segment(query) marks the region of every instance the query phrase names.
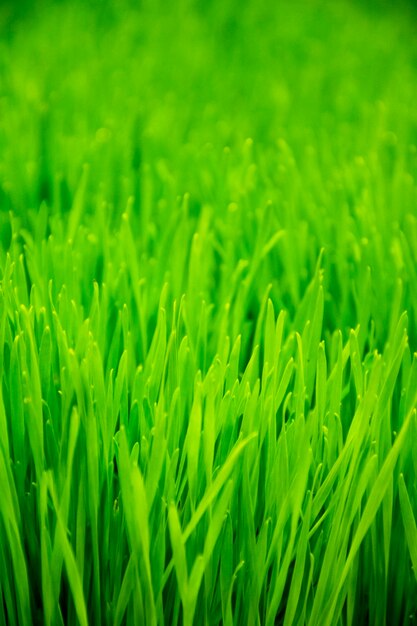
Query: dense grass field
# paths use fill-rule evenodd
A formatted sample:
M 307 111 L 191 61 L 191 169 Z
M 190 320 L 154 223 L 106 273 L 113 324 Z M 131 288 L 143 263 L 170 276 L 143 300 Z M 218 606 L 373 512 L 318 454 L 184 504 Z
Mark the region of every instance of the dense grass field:
M 74 625 L 371 626 L 417 624 L 417 173 L 417 13 L 411 4 L 343 1 L 191 0 L 2 1 L 0 11 L 0 625 Z

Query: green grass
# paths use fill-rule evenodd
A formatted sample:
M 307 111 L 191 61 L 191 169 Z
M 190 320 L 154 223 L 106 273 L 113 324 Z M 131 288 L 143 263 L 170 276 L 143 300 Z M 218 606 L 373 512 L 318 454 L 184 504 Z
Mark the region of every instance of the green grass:
M 351 626 L 417 623 L 417 184 L 417 43 L 413 5 L 345 2 L 191 1 L 46 2 L 1 3 L 0 21 L 0 624 L 218 625 Z

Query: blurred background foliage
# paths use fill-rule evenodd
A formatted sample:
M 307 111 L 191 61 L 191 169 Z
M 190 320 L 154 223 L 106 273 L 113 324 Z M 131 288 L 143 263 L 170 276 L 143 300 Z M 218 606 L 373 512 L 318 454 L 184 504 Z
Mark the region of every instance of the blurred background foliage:
M 294 313 L 315 271 L 320 249 L 325 248 L 329 329 L 354 326 L 360 317 L 358 301 L 367 290 L 365 267 L 373 266 L 372 314 L 377 321 L 377 336 L 382 344 L 386 337 L 392 297 L 399 276 L 406 287 L 400 304 L 413 318 L 417 309 L 413 280 L 417 155 L 417 119 L 416 96 L 417 42 L 414 4 L 405 2 L 276 2 L 180 0 L 170 3 L 141 0 L 2 2 L 1 6 L 0 72 L 0 233 L 3 256 L 11 241 L 10 211 L 19 221 L 20 227 L 32 233 L 42 202 L 47 208 L 46 235 L 53 229 L 53 215 L 69 215 L 79 187 L 85 185 L 83 221 L 94 221 L 105 204 L 107 220 L 116 229 L 130 197 L 134 197 L 132 216 L 134 232 L 142 232 L 137 251 L 162 262 L 163 248 L 155 243 L 163 237 L 167 212 L 175 213 L 186 195 L 189 233 L 199 226 L 210 206 L 213 245 L 224 251 L 229 233 L 239 227 L 241 234 L 227 261 L 234 269 L 240 259 L 251 259 L 254 230 L 264 231 L 265 241 L 281 228 L 289 237 L 271 255 L 271 265 L 264 268 L 252 306 L 255 318 L 268 280 L 273 276 L 272 300 Z M 211 289 L 215 289 L 220 260 L 214 253 Z M 83 164 L 89 164 L 89 174 L 83 178 Z

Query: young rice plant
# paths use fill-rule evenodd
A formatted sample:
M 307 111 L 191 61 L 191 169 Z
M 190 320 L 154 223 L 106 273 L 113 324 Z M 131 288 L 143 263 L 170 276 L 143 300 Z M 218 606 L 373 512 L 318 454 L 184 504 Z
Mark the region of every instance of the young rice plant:
M 124 625 L 373 626 L 417 624 L 417 142 L 415 9 L 404 1 L 393 8 L 380 3 L 259 1 L 116 1 L 41 0 L 0 5 L 0 625 Z

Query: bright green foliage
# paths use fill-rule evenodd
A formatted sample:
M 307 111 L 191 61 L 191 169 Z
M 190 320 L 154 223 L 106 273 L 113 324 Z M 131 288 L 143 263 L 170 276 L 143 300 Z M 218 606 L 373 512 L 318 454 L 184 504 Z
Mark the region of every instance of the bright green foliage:
M 417 622 L 417 277 L 417 50 L 414 9 L 403 2 L 392 8 L 373 3 L 210 0 L 82 2 L 2 2 L 0 13 L 0 625 L 122 625 L 375 626 L 408 624 Z

